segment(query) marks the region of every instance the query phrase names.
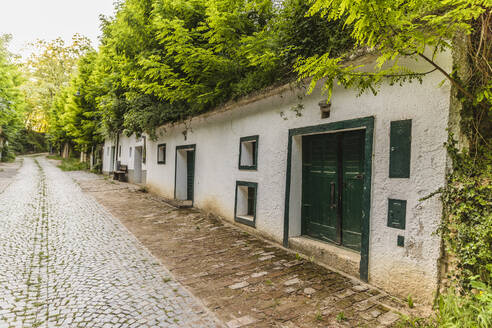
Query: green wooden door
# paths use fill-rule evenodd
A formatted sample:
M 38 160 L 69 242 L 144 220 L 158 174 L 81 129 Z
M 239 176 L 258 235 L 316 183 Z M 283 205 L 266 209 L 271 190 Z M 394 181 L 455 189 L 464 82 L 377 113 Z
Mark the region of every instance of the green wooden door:
M 338 154 L 337 155 L 338 140 L 338 136 L 334 134 L 326 134 L 324 135 L 315 135 L 303 137 L 303 184 L 302 201 L 302 216 L 303 220 L 302 229 L 304 234 L 326 241 L 339 243 L 338 220 L 337 216 L 338 184 L 339 184 L 337 172 Z
M 192 150 L 191 151 L 187 151 L 187 200 L 193 200 L 194 194 L 194 181 L 195 161 L 195 152 L 196 151 Z
M 342 179 L 343 183 L 341 200 L 342 200 L 341 216 L 342 220 L 341 224 L 342 236 L 342 245 L 360 252 L 362 227 L 363 205 L 362 199 L 364 180 L 364 146 L 365 132 L 359 131 L 344 132 L 341 141 L 342 163 Z
M 302 225 L 302 233 L 321 240 L 335 243 L 359 251 L 361 246 L 362 199 L 363 187 L 364 145 L 365 131 L 351 131 L 349 132 L 304 136 L 303 140 Z

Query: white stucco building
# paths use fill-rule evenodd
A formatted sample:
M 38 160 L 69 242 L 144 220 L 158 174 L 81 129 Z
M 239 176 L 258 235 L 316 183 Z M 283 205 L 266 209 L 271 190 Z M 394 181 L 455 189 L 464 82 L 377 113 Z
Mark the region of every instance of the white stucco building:
M 158 129 L 158 140 L 121 136 L 116 140 L 107 139 L 104 148 L 103 172 L 112 172 L 117 161 L 128 166 L 129 181 L 143 183 L 153 192 L 214 213 L 252 232 L 284 245 L 393 293 L 430 302 L 439 280 L 440 238 L 433 234 L 440 221 L 442 208 L 438 197 L 420 201 L 445 183 L 447 156 L 443 143 L 447 140 L 450 111 L 451 88 L 447 82 L 440 86 L 443 76 L 435 72 L 426 77 L 422 84 L 415 83 L 398 86 L 383 86 L 377 96 L 368 93 L 357 97 L 357 92 L 336 87 L 329 106 L 322 101 L 326 98 L 318 89 L 306 97 L 305 90 L 284 86 L 247 98 L 193 118 L 185 124 L 169 124 Z M 452 62 L 450 54 L 442 54 L 438 61 L 444 68 L 450 69 Z M 429 67 L 422 63 L 415 63 L 415 70 L 427 71 Z

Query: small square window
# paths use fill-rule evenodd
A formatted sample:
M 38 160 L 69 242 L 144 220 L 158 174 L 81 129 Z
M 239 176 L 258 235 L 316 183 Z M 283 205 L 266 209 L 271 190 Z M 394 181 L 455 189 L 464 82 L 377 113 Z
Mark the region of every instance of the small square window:
M 166 144 L 159 144 L 157 147 L 157 152 L 158 152 L 157 156 L 157 160 L 158 164 L 165 164 L 166 162 Z
M 257 183 L 240 181 L 236 181 L 235 216 L 235 221 L 254 227 L 255 227 L 256 217 L 257 191 Z
M 258 146 L 259 136 L 250 136 L 246 137 L 240 138 L 239 162 L 239 169 L 244 170 L 257 170 L 258 152 Z

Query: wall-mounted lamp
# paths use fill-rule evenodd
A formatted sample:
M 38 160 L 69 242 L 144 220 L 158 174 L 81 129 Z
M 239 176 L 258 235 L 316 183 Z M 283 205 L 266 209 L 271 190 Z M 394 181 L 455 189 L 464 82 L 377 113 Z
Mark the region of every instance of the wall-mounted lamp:
M 331 105 L 332 105 L 330 101 L 324 100 L 323 100 L 319 102 L 319 105 L 322 119 L 327 118 L 331 117 L 330 116 Z

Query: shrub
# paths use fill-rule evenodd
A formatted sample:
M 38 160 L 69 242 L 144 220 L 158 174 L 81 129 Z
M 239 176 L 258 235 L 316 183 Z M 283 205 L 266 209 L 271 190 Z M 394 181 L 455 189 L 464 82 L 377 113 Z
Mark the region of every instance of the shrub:
M 410 318 L 406 317 L 400 322 L 399 327 L 429 328 L 431 327 L 462 328 L 487 328 L 492 327 L 492 288 L 484 283 L 478 281 L 470 282 L 474 289 L 473 292 L 465 295 L 460 295 L 455 288 L 451 288 L 439 296 L 436 305 L 436 312 L 434 316 L 430 318 Z
M 88 164 L 84 162 L 80 162 L 78 159 L 72 158 L 68 158 L 70 159 L 62 159 L 62 161 L 60 165 L 58 165 L 59 168 L 64 171 L 72 171 L 87 170 L 88 168 Z

